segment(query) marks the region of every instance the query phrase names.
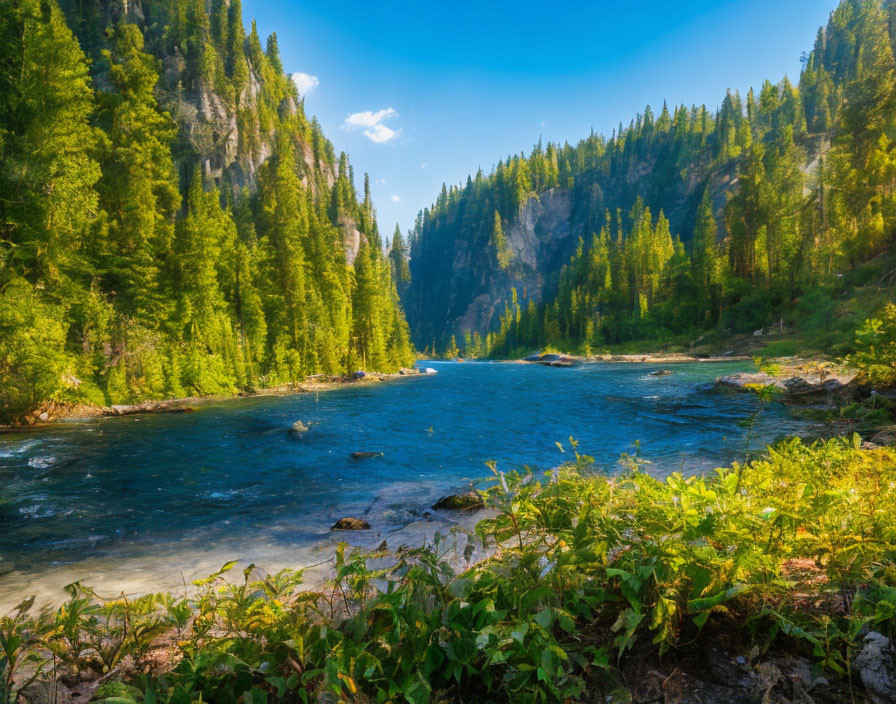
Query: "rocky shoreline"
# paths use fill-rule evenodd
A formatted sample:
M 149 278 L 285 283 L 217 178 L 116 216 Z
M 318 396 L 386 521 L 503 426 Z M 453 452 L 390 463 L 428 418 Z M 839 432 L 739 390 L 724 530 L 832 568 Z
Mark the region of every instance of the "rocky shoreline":
M 129 416 L 153 413 L 189 413 L 195 411 L 197 407 L 205 404 L 243 398 L 266 396 L 277 396 L 328 391 L 348 385 L 367 385 L 401 378 L 426 376 L 425 372 L 412 368 L 403 368 L 397 373 L 360 372 L 347 376 L 334 376 L 316 375 L 303 382 L 242 392 L 232 395 L 199 396 L 159 400 L 146 400 L 133 404 L 118 404 L 107 406 L 83 404 L 70 404 L 47 400 L 12 424 L 0 425 L 0 430 L 13 430 L 42 425 L 62 420 Z
M 556 367 L 564 367 L 577 366 L 583 364 L 608 363 L 648 363 L 667 364 L 690 363 L 714 363 L 748 361 L 752 361 L 752 357 L 737 355 L 713 355 L 670 353 L 651 353 L 649 354 L 611 354 L 583 356 L 560 354 L 543 354 L 512 361 L 519 364 L 533 363 Z
M 824 364 L 794 361 L 755 372 L 743 372 L 719 377 L 716 381 L 717 387 L 743 392 L 755 392 L 760 389 L 771 388 L 786 401 L 792 403 L 832 403 L 846 400 L 858 390 L 857 372 L 845 367 L 834 367 Z

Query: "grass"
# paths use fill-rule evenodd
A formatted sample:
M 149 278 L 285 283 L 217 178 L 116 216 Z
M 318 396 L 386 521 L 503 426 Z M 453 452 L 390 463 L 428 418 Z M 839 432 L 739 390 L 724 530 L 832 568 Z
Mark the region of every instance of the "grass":
M 259 577 L 251 565 L 236 581 L 227 581 L 233 564 L 197 584 L 190 595 L 152 594 L 136 599 L 103 597 L 82 585 L 71 585 L 69 600 L 57 609 L 35 612 L 31 599 L 0 622 L 0 701 L 15 702 L 20 692 L 71 680 L 103 681 L 93 700 L 113 704 L 303 701 L 386 702 L 472 701 L 511 702 L 573 701 L 617 688 L 622 670 L 635 659 L 684 658 L 725 631 L 727 646 L 747 654 L 754 669 L 773 648 L 808 657 L 829 677 L 831 691 L 863 699 L 851 666 L 862 634 L 869 628 L 896 635 L 896 449 L 863 450 L 857 437 L 811 445 L 793 439 L 771 448 L 765 456 L 700 477 L 657 477 L 636 457 L 625 458 L 629 471 L 616 479 L 597 474 L 572 445 L 570 462 L 539 478 L 527 473 L 495 471 L 484 497 L 496 514 L 477 525 L 477 536 L 495 551 L 488 559 L 471 563 L 472 551 L 456 554 L 454 536 L 437 536 L 434 543 L 394 554 L 392 567 L 373 569 L 372 555 L 338 548 L 332 582 L 317 591 L 301 591 L 301 571 Z

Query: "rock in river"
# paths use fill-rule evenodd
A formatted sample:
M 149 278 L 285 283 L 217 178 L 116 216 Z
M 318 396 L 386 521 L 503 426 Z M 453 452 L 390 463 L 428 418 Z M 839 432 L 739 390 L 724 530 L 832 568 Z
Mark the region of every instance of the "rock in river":
M 367 521 L 360 519 L 351 517 L 347 517 L 338 520 L 332 527 L 331 530 L 349 530 L 353 531 L 370 529 L 370 525 Z
M 304 424 L 300 419 L 291 426 L 290 433 L 296 436 L 300 437 L 309 431 L 309 427 Z
M 572 367 L 581 366 L 582 362 L 578 359 L 567 355 L 551 353 L 544 353 L 546 354 L 534 355 L 526 358 L 522 361 L 553 367 Z
M 656 377 L 660 377 L 669 376 L 674 373 L 668 370 L 658 370 L 653 372 L 650 372 L 649 376 Z
M 465 493 L 453 494 L 440 498 L 433 506 L 434 509 L 448 510 L 474 510 L 484 507 L 484 503 L 481 495 L 475 490 L 471 490 Z
M 380 457 L 384 456 L 382 452 L 354 452 L 350 454 L 352 459 L 357 460 L 367 459 Z

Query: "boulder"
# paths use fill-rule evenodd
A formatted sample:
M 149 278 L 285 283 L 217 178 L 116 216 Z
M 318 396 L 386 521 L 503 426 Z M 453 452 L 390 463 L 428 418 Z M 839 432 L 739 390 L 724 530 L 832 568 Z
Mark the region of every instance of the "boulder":
M 872 631 L 867 634 L 863 640 L 861 649 L 854 661 L 853 667 L 859 674 L 863 684 L 873 704 L 891 704 L 896 701 L 896 653 L 889 639 L 879 632 Z
M 870 442 L 879 445 L 896 445 L 896 424 L 882 429 L 870 438 Z
M 477 490 L 471 490 L 465 493 L 453 494 L 442 497 L 433 505 L 432 509 L 443 510 L 460 510 L 467 511 L 479 509 L 484 507 L 484 502 L 481 495 Z
M 531 363 L 541 364 L 545 366 L 558 367 L 568 367 L 579 366 L 583 363 L 578 359 L 567 355 L 552 353 L 545 353 L 547 354 L 534 355 L 527 357 L 523 361 Z
M 787 388 L 782 381 L 770 376 L 764 372 L 757 373 L 738 373 L 718 378 L 715 383 L 719 386 L 740 391 L 754 391 L 756 386 L 762 386 L 773 385 L 781 391 L 786 391 Z
M 371 459 L 372 458 L 382 457 L 384 453 L 380 452 L 351 452 L 351 458 L 355 460 Z
M 297 420 L 291 427 L 289 432 L 294 435 L 300 437 L 309 431 L 309 427 L 304 424 L 301 420 Z
M 346 530 L 353 531 L 370 529 L 370 524 L 364 520 L 352 517 L 346 517 L 338 520 L 331 528 L 331 530 Z
M 656 377 L 663 377 L 668 376 L 673 374 L 673 372 L 668 370 L 660 370 L 649 373 L 649 376 Z

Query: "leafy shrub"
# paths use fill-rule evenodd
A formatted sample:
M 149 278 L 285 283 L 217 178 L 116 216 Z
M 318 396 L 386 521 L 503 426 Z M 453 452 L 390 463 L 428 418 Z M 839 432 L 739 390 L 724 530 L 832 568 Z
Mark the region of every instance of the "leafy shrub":
M 871 383 L 876 385 L 891 386 L 896 384 L 896 304 L 888 303 L 879 317 L 869 319 L 857 333 L 856 352 L 850 356 L 850 361 L 857 367 L 864 378 Z
M 572 701 L 612 683 L 615 667 L 636 650 L 639 657 L 692 647 L 722 628 L 740 635 L 742 649 L 762 653 L 774 643 L 811 656 L 834 677 L 847 677 L 860 632 L 869 627 L 896 635 L 896 449 L 863 450 L 857 438 L 805 446 L 799 439 L 781 443 L 760 460 L 719 470 L 709 477 L 654 477 L 637 457 L 628 458 L 629 471 L 616 479 L 593 473 L 584 455 L 538 479 L 530 473 L 497 471 L 485 496 L 495 515 L 480 522 L 475 532 L 492 553 L 476 563 L 476 544 L 438 534 L 434 543 L 396 553 L 392 566 L 382 567 L 384 554 L 336 550 L 333 580 L 318 592 L 300 591 L 301 571 L 259 577 L 250 565 L 236 584 L 224 580 L 233 563 L 196 585 L 189 598 L 160 594 L 106 601 L 80 585 L 71 585 L 70 600 L 55 612 L 29 617 L 30 603 L 0 623 L 0 641 L 13 655 L 5 660 L 7 693 L 21 681 L 10 674 L 26 658 L 35 659 L 28 671 L 43 677 L 47 654 L 73 672 L 119 673 L 99 691 L 97 701 L 120 704 L 145 702 L 390 701 Z

